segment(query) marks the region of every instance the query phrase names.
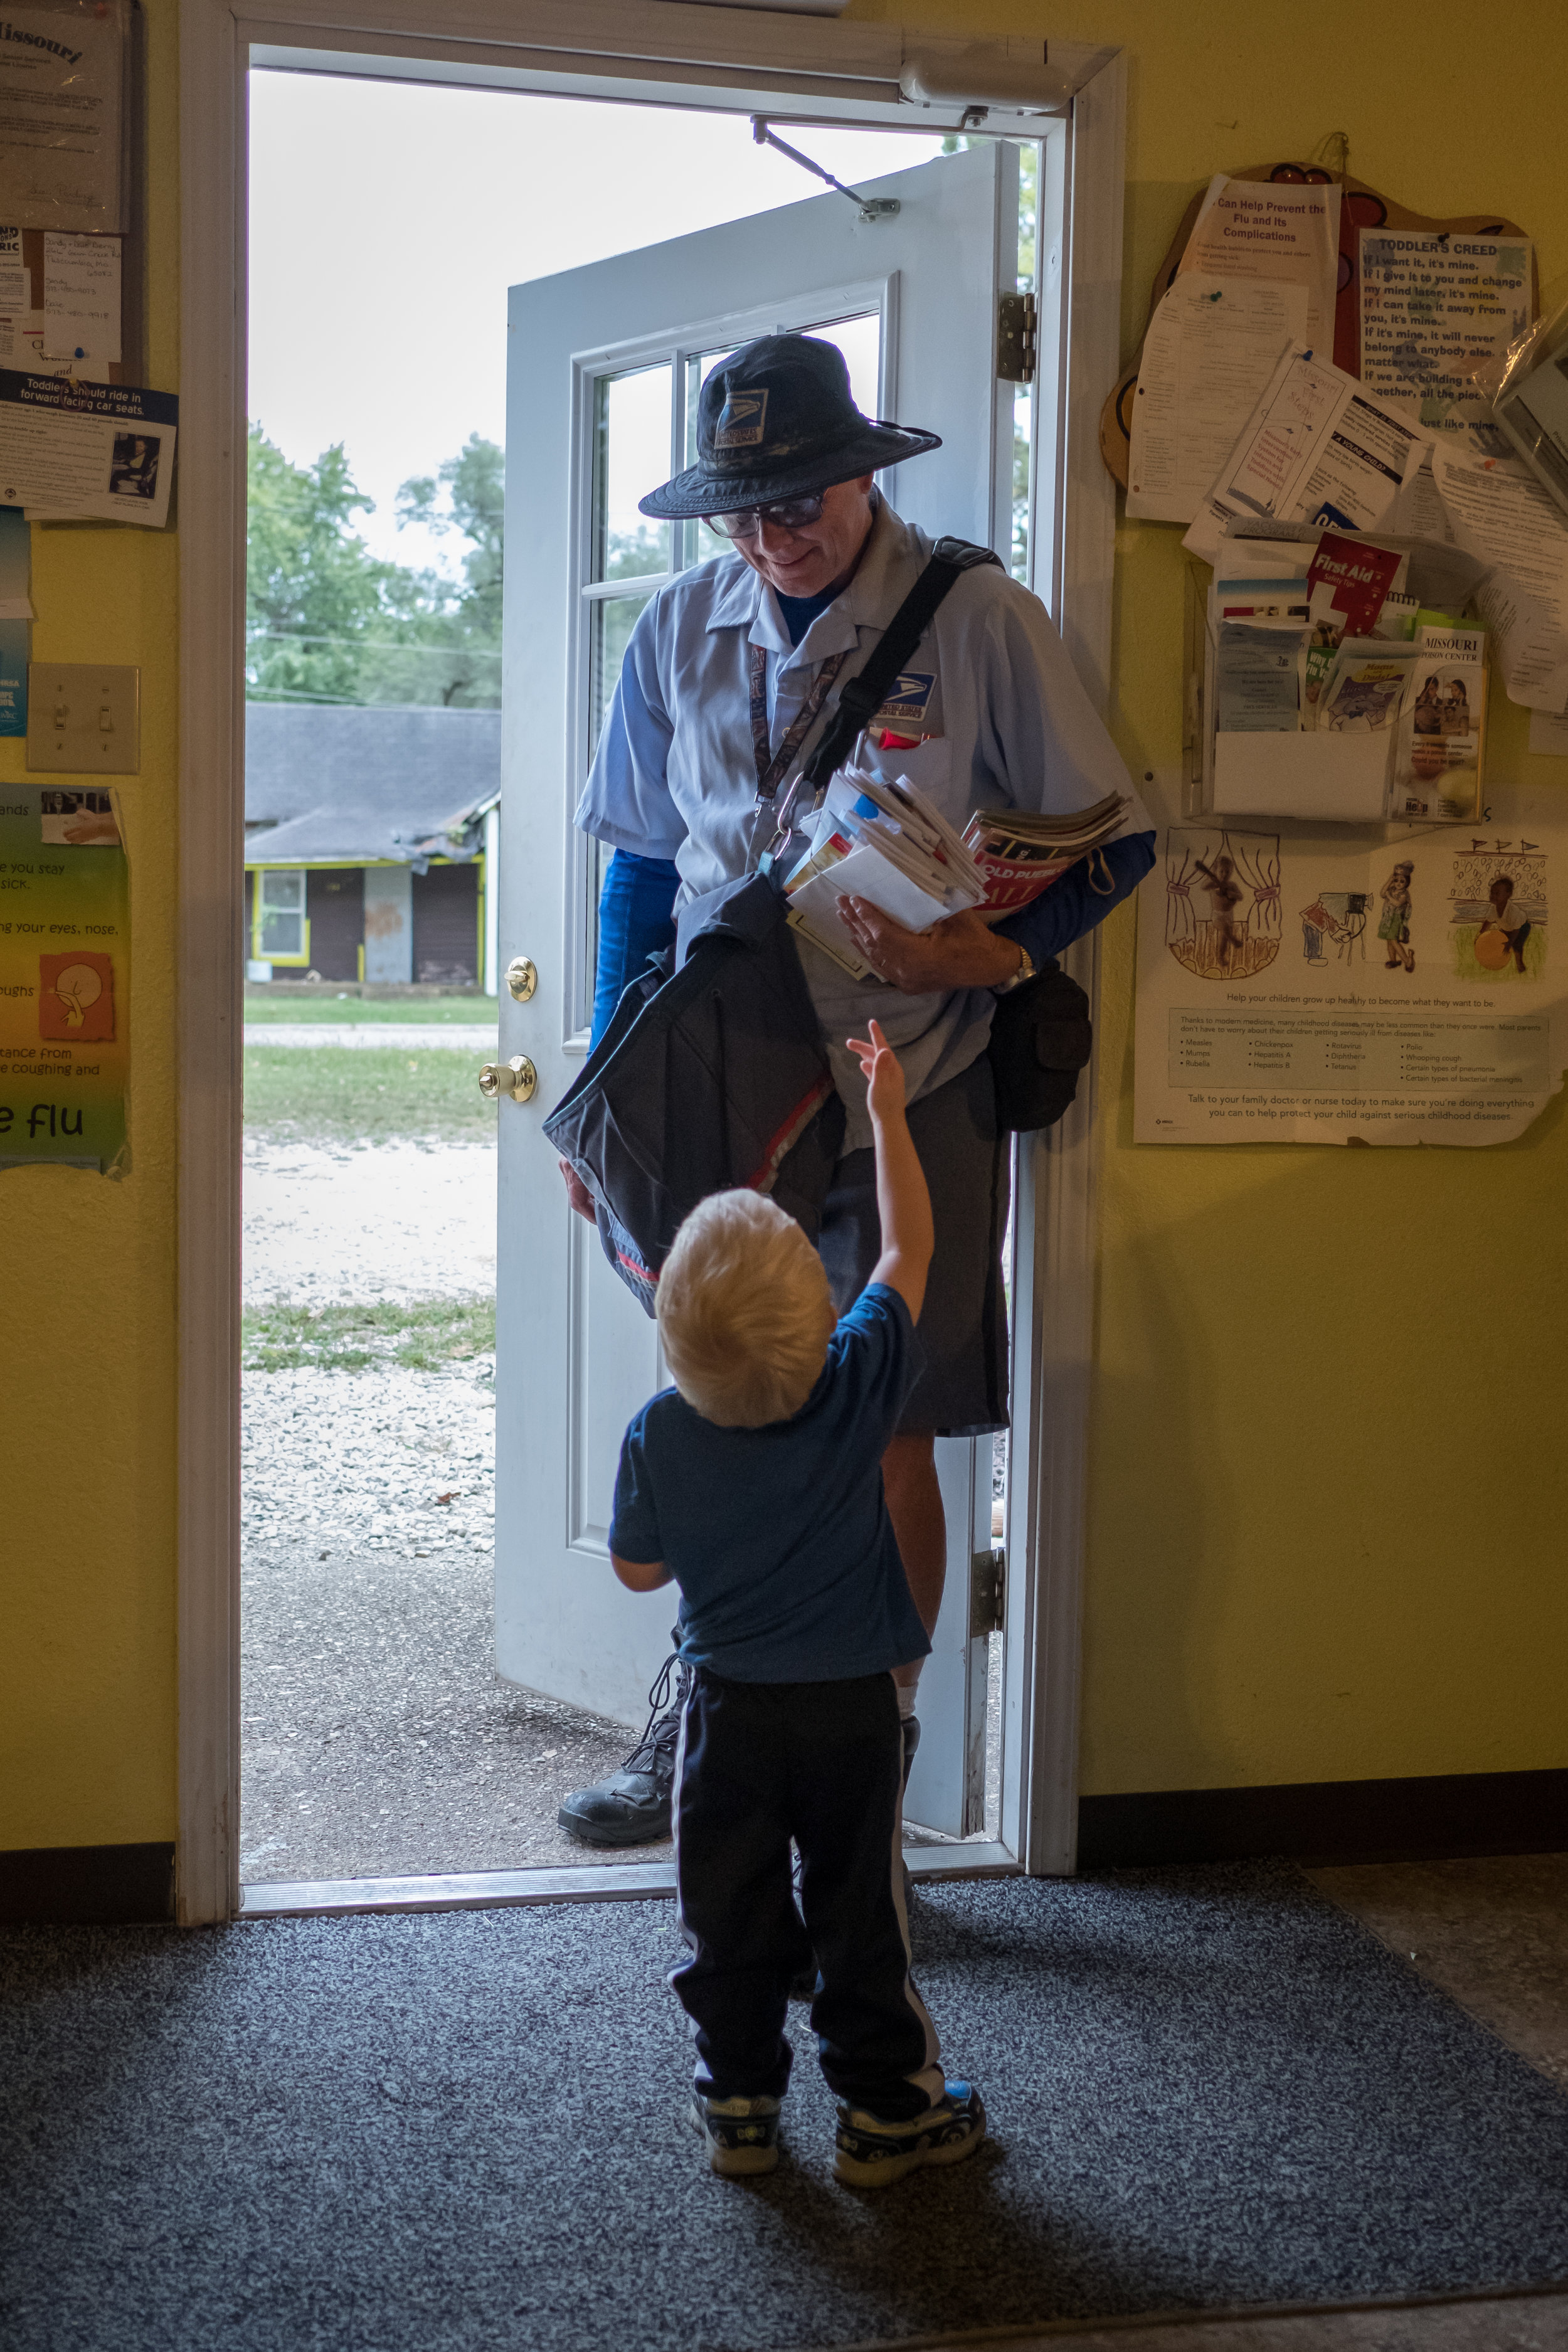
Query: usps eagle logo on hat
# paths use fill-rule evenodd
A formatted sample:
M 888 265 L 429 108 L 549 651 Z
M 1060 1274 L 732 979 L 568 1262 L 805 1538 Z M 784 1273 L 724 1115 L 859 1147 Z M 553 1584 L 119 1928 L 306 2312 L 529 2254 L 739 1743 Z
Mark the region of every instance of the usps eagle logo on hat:
M 761 445 L 764 436 L 765 415 L 769 393 L 764 389 L 730 392 L 715 425 L 713 442 L 715 449 L 752 447 Z

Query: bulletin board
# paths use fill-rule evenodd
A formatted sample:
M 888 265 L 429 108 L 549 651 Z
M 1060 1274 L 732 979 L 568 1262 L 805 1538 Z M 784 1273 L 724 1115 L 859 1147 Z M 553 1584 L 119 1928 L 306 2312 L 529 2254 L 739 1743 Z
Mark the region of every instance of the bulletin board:
M 1444 217 L 1419 215 L 1347 173 L 1335 173 L 1323 164 L 1288 163 L 1247 167 L 1228 175 L 1236 180 L 1288 184 L 1338 184 L 1342 191 L 1333 363 L 1350 375 L 1360 374 L 1360 235 L 1363 229 L 1391 228 L 1440 235 L 1508 236 L 1529 240 L 1529 232 L 1500 215 L 1486 212 Z M 1140 373 L 1136 362 L 1121 378 L 1103 405 L 1100 431 L 1100 451 L 1109 471 L 1122 488 L 1128 486 L 1131 446 L 1131 409 Z M 1145 327 L 1172 285 L 1204 201 L 1205 188 L 1193 195 L 1153 281 Z

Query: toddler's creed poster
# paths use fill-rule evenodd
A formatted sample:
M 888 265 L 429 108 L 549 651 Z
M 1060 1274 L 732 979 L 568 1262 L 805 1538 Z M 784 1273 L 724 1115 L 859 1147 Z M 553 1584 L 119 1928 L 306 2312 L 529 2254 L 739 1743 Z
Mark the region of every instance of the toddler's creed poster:
M 0 1169 L 51 1162 L 119 1176 L 127 1165 L 125 1099 L 129 1063 L 129 899 L 127 866 L 113 794 L 105 789 L 3 784 L 0 788 Z
M 1302 1142 L 1481 1145 L 1521 1135 L 1562 1085 L 1568 1056 L 1568 814 L 1561 797 L 1518 793 L 1500 801 L 1486 827 L 1285 828 L 1270 819 L 1191 819 L 1160 830 L 1156 865 L 1140 887 L 1135 1094 L 1137 1142 Z

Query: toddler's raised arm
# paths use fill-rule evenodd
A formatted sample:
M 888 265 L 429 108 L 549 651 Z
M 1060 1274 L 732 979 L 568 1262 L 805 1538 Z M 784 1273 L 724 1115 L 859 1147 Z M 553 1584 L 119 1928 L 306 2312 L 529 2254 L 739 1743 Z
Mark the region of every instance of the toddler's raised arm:
M 929 1190 L 907 1123 L 903 1072 L 878 1024 L 869 1023 L 869 1040 L 848 1040 L 849 1049 L 858 1055 L 868 1079 L 868 1108 L 873 1127 L 882 1250 L 870 1279 L 894 1289 L 904 1299 L 912 1319 L 920 1318 L 934 1239 Z

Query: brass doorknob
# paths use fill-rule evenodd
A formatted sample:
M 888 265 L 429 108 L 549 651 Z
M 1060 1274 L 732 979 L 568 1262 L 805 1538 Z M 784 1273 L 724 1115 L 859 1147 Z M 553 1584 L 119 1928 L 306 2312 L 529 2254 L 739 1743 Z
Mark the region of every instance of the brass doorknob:
M 503 1064 L 484 1066 L 478 1076 L 480 1091 L 491 1100 L 504 1094 L 518 1102 L 525 1102 L 531 1097 L 537 1087 L 538 1075 L 534 1065 L 529 1057 L 518 1055 Z
M 507 967 L 506 977 L 509 990 L 516 1002 L 528 1002 L 535 992 L 538 982 L 537 970 L 532 961 L 526 957 L 519 957 L 512 960 Z

